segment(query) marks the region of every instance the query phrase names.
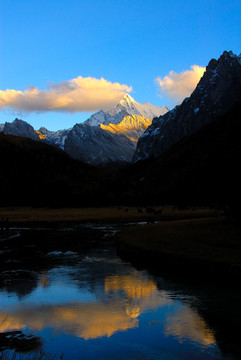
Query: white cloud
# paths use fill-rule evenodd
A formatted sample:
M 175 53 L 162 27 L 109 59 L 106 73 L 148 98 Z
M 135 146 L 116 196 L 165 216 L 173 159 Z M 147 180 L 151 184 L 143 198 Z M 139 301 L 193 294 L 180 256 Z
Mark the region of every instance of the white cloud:
M 195 88 L 203 74 L 205 70 L 205 67 L 201 67 L 197 65 L 192 65 L 190 70 L 186 70 L 180 73 L 175 73 L 177 72 L 171 71 L 162 80 L 159 76 L 156 81 L 160 87 L 162 93 L 166 93 L 168 97 L 169 97 L 177 104 L 181 103 L 183 99 L 191 95 L 191 94 Z
M 132 88 L 124 84 L 114 83 L 108 81 L 103 78 L 99 79 L 88 77 L 84 78 L 80 76 L 79 77 L 58 83 L 52 83 L 49 85 L 47 90 L 40 90 L 33 86 L 23 91 L 15 90 L 14 89 L 0 90 L 0 109 L 9 109 L 14 111 L 37 112 L 47 112 L 51 111 L 68 112 L 89 112 L 113 106 L 122 98 L 124 94 L 132 91 Z

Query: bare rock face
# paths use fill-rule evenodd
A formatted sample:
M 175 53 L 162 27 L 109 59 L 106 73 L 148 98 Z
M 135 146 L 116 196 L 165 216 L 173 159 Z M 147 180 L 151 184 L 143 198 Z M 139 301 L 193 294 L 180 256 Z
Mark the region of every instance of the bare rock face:
M 131 162 L 134 154 L 139 137 L 143 134 L 147 127 L 151 124 L 153 116 L 166 113 L 169 110 L 164 106 L 158 107 L 148 103 L 144 104 L 140 104 L 133 99 L 130 95 L 125 95 L 121 101 L 112 109 L 105 111 L 101 110 L 93 115 L 82 124 L 76 124 L 66 137 L 64 149 L 70 156 L 91 164 L 104 166 L 113 163 L 126 163 Z
M 120 163 L 130 162 L 133 156 L 134 150 L 135 152 L 136 143 L 130 140 L 125 136 L 121 134 L 114 134 L 108 131 L 106 131 L 98 127 L 94 127 L 84 124 L 76 124 L 69 133 L 65 141 L 65 145 L 64 150 L 72 157 L 94 165 L 106 165 L 115 162 L 122 162 Z
M 231 109 L 241 98 L 241 56 L 237 56 L 230 52 L 225 51 L 218 60 L 212 59 L 209 63 L 204 74 L 196 88 L 189 98 L 186 98 L 180 106 L 176 106 L 173 110 L 164 115 L 154 119 L 151 125 L 140 138 L 137 147 L 133 160 L 138 161 L 152 156 L 157 157 L 168 150 L 170 147 L 181 139 L 195 132 L 207 124 L 215 120 L 220 115 Z
M 39 140 L 39 137 L 32 126 L 26 122 L 17 118 L 11 123 L 6 122 L 3 129 L 3 133 L 6 134 L 10 135 L 21 136 L 29 138 L 35 140 Z
M 71 129 L 66 129 L 55 131 L 50 131 L 44 127 L 42 127 L 36 132 L 38 133 L 40 138 L 49 144 L 53 145 L 63 150 L 64 150 L 65 141 Z

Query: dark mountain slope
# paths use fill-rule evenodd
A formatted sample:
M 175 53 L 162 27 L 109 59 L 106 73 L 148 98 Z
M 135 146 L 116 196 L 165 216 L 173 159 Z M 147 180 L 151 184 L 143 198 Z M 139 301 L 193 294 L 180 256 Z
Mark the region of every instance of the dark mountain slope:
M 21 137 L 0 134 L 0 156 L 1 160 L 0 183 L 1 194 L 0 205 L 71 206 L 93 206 L 115 204 L 148 205 L 165 203 L 174 204 L 235 204 L 239 208 L 241 177 L 240 173 L 241 143 L 240 139 L 241 129 L 241 102 L 233 109 L 193 134 L 183 139 L 171 147 L 172 148 L 158 158 L 150 158 L 132 165 L 119 172 L 111 172 L 93 167 L 71 158 L 64 152 L 47 144 Z
M 241 176 L 240 172 L 241 142 L 240 138 L 241 130 L 241 102 L 231 110 L 211 123 L 205 126 L 194 134 L 186 137 L 171 147 L 171 149 L 156 159 L 152 158 L 137 163 L 125 169 L 125 176 L 129 176 L 129 183 L 132 187 L 132 191 L 128 190 L 127 197 L 132 196 L 133 200 L 139 198 L 144 204 L 163 203 L 171 203 L 192 204 L 196 203 L 209 204 L 213 203 L 222 204 L 229 204 L 238 203 L 240 199 L 240 192 Z
M 152 124 L 139 139 L 134 157 L 134 161 L 143 160 L 151 156 L 157 157 L 169 150 L 172 145 L 186 136 L 191 135 L 229 110 L 232 109 L 235 104 L 241 100 L 241 57 L 235 55 L 231 52 L 224 51 L 218 60 L 212 59 L 209 63 L 203 76 L 200 80 L 196 88 L 193 92 L 190 97 L 185 99 L 180 106 L 176 106 L 174 109 L 163 116 L 153 119 Z
M 108 203 L 108 194 L 103 194 L 103 187 L 108 186 L 111 192 L 111 186 L 109 183 L 109 176 L 103 171 L 71 158 L 64 152 L 50 145 L 22 137 L 0 134 L 0 157 L 1 161 L 0 180 L 0 187 L 1 191 L 0 202 L 0 206 L 9 205 L 28 205 L 45 206 L 49 205 L 58 206 L 85 206 L 103 204 Z

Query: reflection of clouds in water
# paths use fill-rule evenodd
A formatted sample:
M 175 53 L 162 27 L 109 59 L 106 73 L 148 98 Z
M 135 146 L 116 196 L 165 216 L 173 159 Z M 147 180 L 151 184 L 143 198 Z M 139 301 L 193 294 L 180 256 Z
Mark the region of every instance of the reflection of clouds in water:
M 171 305 L 174 302 L 166 291 L 159 291 L 153 280 L 147 277 L 145 273 L 141 273 L 133 270 L 129 275 L 120 275 L 108 276 L 105 278 L 104 289 L 106 297 L 99 299 L 95 303 L 81 302 L 77 301 L 69 304 L 50 304 L 40 305 L 39 303 L 26 305 L 20 303 L 12 309 L 7 312 L 0 312 L 0 331 L 14 330 L 28 328 L 32 331 L 40 331 L 48 327 L 58 332 L 73 335 L 87 340 L 105 336 L 109 337 L 119 331 L 124 331 L 138 327 L 139 323 L 138 317 L 147 310 L 153 310 L 167 305 Z M 168 317 L 166 321 L 165 335 L 174 335 L 180 342 L 186 339 L 194 341 L 200 344 L 208 345 L 216 343 L 212 333 L 206 326 L 205 322 L 191 309 L 184 307 L 173 315 Z M 44 279 L 48 274 L 42 274 Z M 44 281 L 44 285 L 48 282 Z
M 130 275 L 124 276 L 114 276 L 106 277 L 105 282 L 105 293 L 110 297 L 108 302 L 100 300 L 96 303 L 89 303 L 77 302 L 69 304 L 59 305 L 33 305 L 26 306 L 20 305 L 14 310 L 0 314 L 0 330 L 3 331 L 28 327 L 32 330 L 39 331 L 47 327 L 51 327 L 57 331 L 77 336 L 85 339 L 96 338 L 104 336 L 110 336 L 117 332 L 137 327 L 139 323 L 138 316 L 143 312 L 145 307 L 155 308 L 171 301 L 165 292 L 160 295 L 154 282 L 138 272 L 134 271 Z M 111 297 L 111 292 L 115 292 L 115 296 Z
M 138 320 L 129 316 L 124 308 L 120 308 L 120 304 L 80 304 L 75 304 L 63 306 L 59 306 L 27 307 L 29 308 L 20 307 L 17 311 L 10 313 L 6 317 L 6 313 L 0 313 L 0 331 L 19 329 L 27 327 L 34 331 L 39 331 L 47 327 L 50 327 L 61 332 L 86 339 L 95 338 L 105 336 L 109 337 L 118 331 L 123 331 L 138 326 Z
M 10 314 L 6 312 L 1 312 L 0 315 L 0 332 L 3 332 L 11 330 L 17 330 L 25 328 L 26 326 L 25 322 L 20 319 L 19 319 L 11 314 Z
M 204 320 L 195 312 L 189 308 L 183 307 L 177 311 L 174 315 L 168 316 L 166 320 L 165 333 L 167 335 L 171 335 L 177 338 L 181 343 L 185 340 L 190 340 L 196 343 L 207 346 L 214 345 L 216 342 L 212 330 L 208 329 L 206 324 Z

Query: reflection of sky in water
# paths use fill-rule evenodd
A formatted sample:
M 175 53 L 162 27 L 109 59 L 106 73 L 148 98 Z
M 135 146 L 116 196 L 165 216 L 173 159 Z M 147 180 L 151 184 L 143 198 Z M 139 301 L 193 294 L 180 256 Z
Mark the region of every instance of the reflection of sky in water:
M 213 334 L 204 321 L 195 311 L 166 291 L 158 289 L 153 279 L 144 272 L 138 272 L 126 264 L 122 264 L 118 261 L 113 261 L 111 270 L 109 257 L 106 261 L 107 269 L 105 265 L 105 259 L 81 262 L 78 268 L 66 267 L 61 267 L 40 274 L 37 288 L 28 295 L 20 299 L 13 293 L 0 292 L 0 331 L 4 331 L 16 329 L 23 329 L 41 336 L 46 340 L 46 347 L 48 351 L 64 353 L 64 358 L 105 359 L 183 359 L 207 359 L 212 358 L 221 359 Z M 188 352 L 190 357 L 185 357 Z
M 20 303 L 24 303 L 26 305 L 37 304 L 41 305 L 42 304 L 53 304 L 66 303 L 80 301 L 94 301 L 94 295 L 83 290 L 84 289 L 79 289 L 74 286 L 69 285 L 63 286 L 63 284 L 54 284 L 47 288 L 39 287 L 35 290 L 27 297 L 23 299 L 19 302 L 16 301 L 16 296 L 3 292 L 0 294 L 0 298 L 1 308 L 6 308 L 8 309 L 13 306 Z

